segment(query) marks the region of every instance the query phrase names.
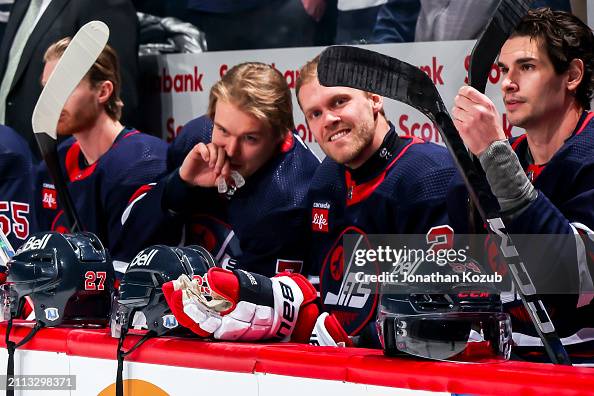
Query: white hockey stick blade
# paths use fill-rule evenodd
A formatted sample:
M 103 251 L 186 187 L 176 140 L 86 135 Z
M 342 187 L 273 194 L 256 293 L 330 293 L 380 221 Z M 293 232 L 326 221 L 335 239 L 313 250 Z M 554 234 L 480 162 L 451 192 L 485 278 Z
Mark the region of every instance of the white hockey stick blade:
M 68 98 L 91 67 L 105 46 L 109 36 L 109 29 L 106 24 L 100 21 L 91 21 L 79 29 L 55 67 L 39 97 L 32 116 L 32 124 L 33 130 L 36 134 L 45 133 L 55 140 L 58 138 L 56 130 L 61 112 Z

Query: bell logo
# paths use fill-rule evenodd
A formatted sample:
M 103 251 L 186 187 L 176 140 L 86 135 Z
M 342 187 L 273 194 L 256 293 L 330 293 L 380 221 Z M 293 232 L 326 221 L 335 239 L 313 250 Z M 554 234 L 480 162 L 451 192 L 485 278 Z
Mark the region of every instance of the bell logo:
M 57 308 L 55 308 L 51 307 L 53 308 L 48 308 L 44 310 L 46 319 L 50 321 L 54 321 L 58 319 L 59 317 L 59 312 Z
M 144 250 L 134 258 L 130 265 L 131 267 L 134 266 L 148 266 L 153 258 L 156 254 L 157 253 L 157 249 L 152 249 L 147 253 L 146 254 Z
M 30 237 L 25 244 L 24 244 L 17 250 L 16 254 L 31 250 L 40 250 L 45 248 L 48 242 L 52 235 L 53 234 L 45 234 L 42 238 L 38 238 L 34 236 Z
M 171 315 L 166 315 L 162 317 L 164 327 L 170 329 L 176 328 L 178 326 L 178 322 L 174 316 L 170 314 Z

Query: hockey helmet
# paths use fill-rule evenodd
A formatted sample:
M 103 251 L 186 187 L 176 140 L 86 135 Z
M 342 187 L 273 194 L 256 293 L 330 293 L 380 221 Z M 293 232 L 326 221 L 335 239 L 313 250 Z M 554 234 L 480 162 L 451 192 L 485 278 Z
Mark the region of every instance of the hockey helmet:
M 3 287 L 3 318 L 8 319 L 20 316 L 25 304 L 25 297 L 29 297 L 32 302 L 36 322 L 42 326 L 55 326 L 63 324 L 76 325 L 105 325 L 109 322 L 110 304 L 114 290 L 115 277 L 112 261 L 97 236 L 87 232 L 71 234 L 63 234 L 55 232 L 33 234 L 16 252 L 8 264 L 8 274 L 7 281 Z
M 119 338 L 124 328 L 136 327 L 145 328 L 159 335 L 169 333 L 178 328 L 178 323 L 168 306 L 161 288 L 164 283 L 177 279 L 180 275 L 185 274 L 191 278 L 200 277 L 205 274 L 211 267 L 215 266 L 215 260 L 207 250 L 202 247 L 196 245 L 185 247 L 170 247 L 162 245 L 156 245 L 147 248 L 138 253 L 127 268 L 119 286 L 119 295 L 112 306 L 111 325 L 111 333 L 113 337 Z
M 508 314 L 502 312 L 502 306 L 499 294 L 488 291 L 477 291 L 468 285 L 457 285 L 449 294 L 398 294 L 390 292 L 390 287 L 382 288 L 377 318 L 377 330 L 386 355 L 391 356 L 407 354 L 430 359 L 471 362 L 490 362 L 506 360 L 510 358 L 512 339 L 511 320 Z

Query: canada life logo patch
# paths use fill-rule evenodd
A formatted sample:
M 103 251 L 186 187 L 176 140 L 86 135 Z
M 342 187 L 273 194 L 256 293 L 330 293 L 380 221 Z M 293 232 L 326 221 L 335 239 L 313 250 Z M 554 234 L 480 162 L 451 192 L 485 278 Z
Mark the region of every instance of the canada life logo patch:
M 320 232 L 329 233 L 329 216 L 330 204 L 326 202 L 321 203 L 315 202 L 312 208 L 312 232 Z
M 42 205 L 44 209 L 49 209 L 53 210 L 57 209 L 57 193 L 54 185 L 44 183 L 42 190 Z

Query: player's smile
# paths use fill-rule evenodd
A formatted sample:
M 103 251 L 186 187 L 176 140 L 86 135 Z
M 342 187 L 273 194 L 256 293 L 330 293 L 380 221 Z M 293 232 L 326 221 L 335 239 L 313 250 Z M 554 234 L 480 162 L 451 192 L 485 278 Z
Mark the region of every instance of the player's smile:
M 352 129 L 341 129 L 335 133 L 331 134 L 328 139 L 329 142 L 334 142 L 341 139 L 346 136 L 350 134 L 351 130 Z

